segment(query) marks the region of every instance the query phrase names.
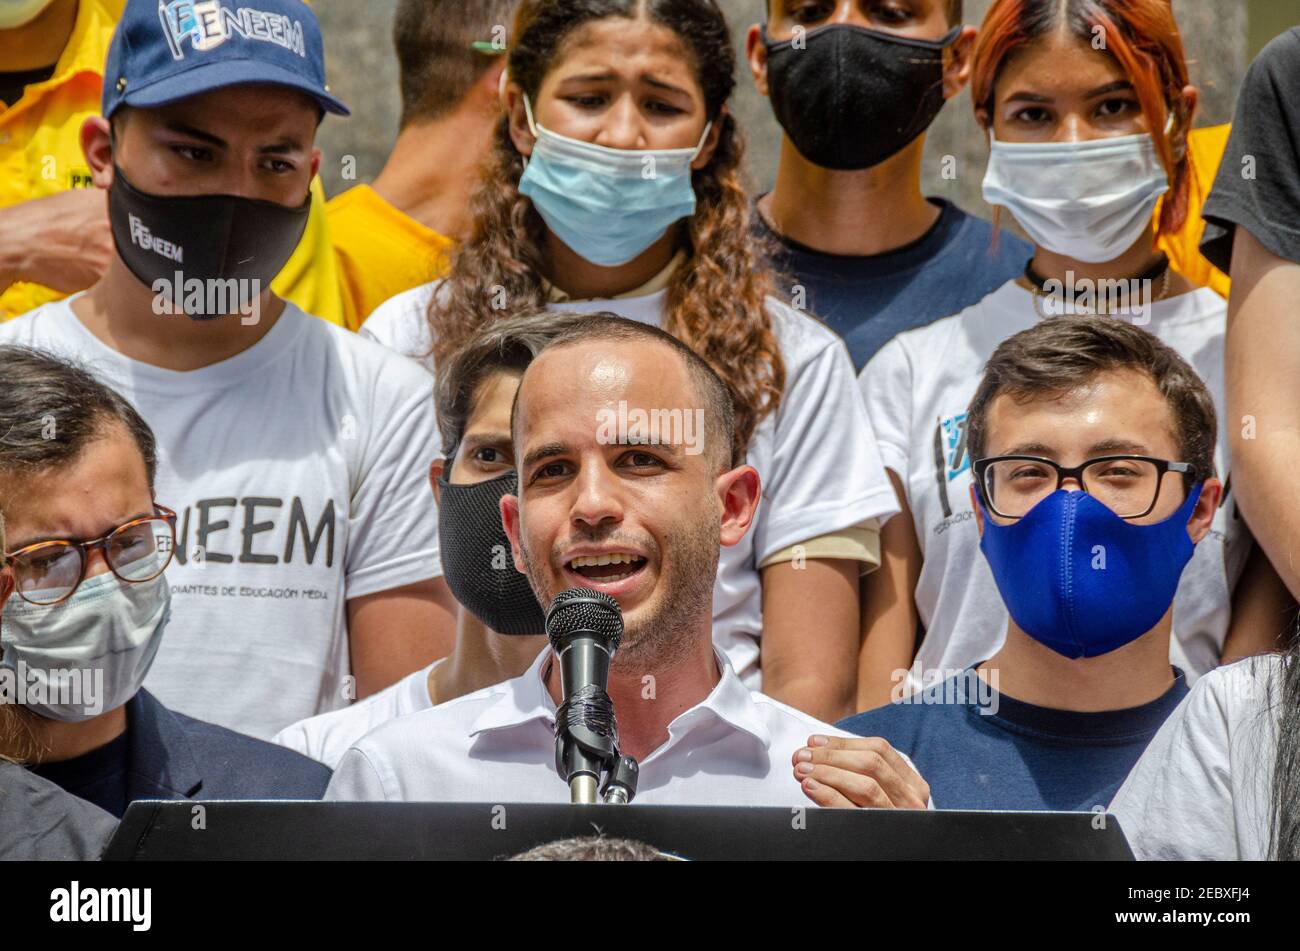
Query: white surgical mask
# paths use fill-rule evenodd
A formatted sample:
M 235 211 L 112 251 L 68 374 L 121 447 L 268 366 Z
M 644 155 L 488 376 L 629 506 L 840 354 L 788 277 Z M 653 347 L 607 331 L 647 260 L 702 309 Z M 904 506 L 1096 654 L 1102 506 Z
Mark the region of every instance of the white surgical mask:
M 32 21 L 46 9 L 54 0 L 0 0 L 0 30 L 21 27 Z
M 696 203 L 691 166 L 704 147 L 712 124 L 708 123 L 696 148 L 665 150 L 627 150 L 604 147 L 556 134 L 534 122 L 530 101 L 524 97 L 529 126 L 537 140 L 518 189 L 529 198 L 549 228 L 565 244 L 586 260 L 603 267 L 617 267 L 636 259 L 664 235 L 672 224 L 695 213 Z
M 991 204 L 1006 207 L 1038 246 L 1080 262 L 1096 264 L 1115 260 L 1131 248 L 1150 223 L 1157 199 L 1169 189 L 1169 182 L 1149 134 L 1133 135 L 1078 142 L 1026 143 L 992 142 L 988 169 L 983 185 L 983 196 Z
M 165 575 L 137 584 L 123 582 L 110 572 L 85 580 L 68 601 L 51 606 L 37 606 L 13 595 L 0 616 L 0 666 L 18 672 L 22 661 L 27 685 L 43 687 L 48 703 L 25 703 L 34 714 L 62 722 L 81 722 L 126 704 L 139 690 L 152 664 L 170 616 L 170 587 Z M 58 695 L 57 685 L 71 676 L 79 679 L 82 703 L 74 703 Z M 102 695 L 88 696 L 102 687 Z

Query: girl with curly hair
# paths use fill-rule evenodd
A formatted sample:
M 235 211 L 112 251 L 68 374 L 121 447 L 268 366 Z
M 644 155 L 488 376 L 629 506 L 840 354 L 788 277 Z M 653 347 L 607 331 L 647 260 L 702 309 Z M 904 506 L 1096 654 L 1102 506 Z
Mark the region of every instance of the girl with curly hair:
M 362 333 L 437 367 L 481 330 L 510 313 L 541 306 L 608 312 L 662 326 L 697 352 L 722 376 L 737 406 L 733 454 L 758 468 L 766 497 L 755 528 L 739 546 L 724 550 L 715 588 L 715 641 L 750 686 L 764 691 L 827 721 L 852 712 L 859 627 L 859 574 L 878 563 L 876 520 L 897 507 L 876 449 L 843 343 L 818 322 L 773 297 L 774 282 L 750 230 L 750 205 L 741 180 L 742 136 L 726 105 L 734 87 L 735 57 L 726 21 L 714 0 L 525 0 L 516 17 L 503 92 L 506 114 L 472 206 L 474 232 L 455 254 L 448 278 L 389 300 L 371 316 Z

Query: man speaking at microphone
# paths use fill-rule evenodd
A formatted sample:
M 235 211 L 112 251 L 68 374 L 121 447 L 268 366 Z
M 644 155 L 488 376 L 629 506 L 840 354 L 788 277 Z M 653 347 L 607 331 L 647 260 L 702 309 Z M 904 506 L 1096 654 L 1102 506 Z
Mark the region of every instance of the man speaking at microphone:
M 641 763 L 636 802 L 659 804 L 797 806 L 815 802 L 924 809 L 929 790 L 904 757 L 882 744 L 879 751 L 827 751 L 848 735 L 744 686 L 712 643 L 712 593 L 721 545 L 735 545 L 745 536 L 761 498 L 760 476 L 733 444 L 733 406 L 720 378 L 688 348 L 659 329 L 608 315 L 596 315 L 542 350 L 523 375 L 511 420 L 520 494 L 502 498 L 501 513 L 517 569 L 524 572 L 542 605 L 568 589 L 585 587 L 614 597 L 623 611 L 624 635 L 609 672 L 608 691 L 617 716 L 619 747 Z M 325 796 L 329 800 L 565 802 L 570 794 L 555 765 L 555 716 L 562 694 L 559 666 L 548 648 L 523 676 L 385 724 L 347 751 Z M 828 738 L 810 758 L 836 795 L 792 763 L 814 734 Z M 810 635 L 815 634 L 816 608 L 809 608 Z

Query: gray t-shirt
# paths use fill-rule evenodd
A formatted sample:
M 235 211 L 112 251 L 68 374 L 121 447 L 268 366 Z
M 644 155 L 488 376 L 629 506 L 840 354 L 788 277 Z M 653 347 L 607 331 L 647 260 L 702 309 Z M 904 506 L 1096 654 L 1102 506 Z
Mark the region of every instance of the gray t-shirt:
M 1211 192 L 1202 211 L 1206 226 L 1200 250 L 1216 267 L 1226 272 L 1230 266 L 1236 227 L 1245 227 L 1268 252 L 1287 260 L 1300 263 L 1300 229 L 1297 225 L 1297 214 L 1300 210 L 1300 106 L 1293 92 L 1300 77 L 1300 28 L 1293 28 L 1273 39 L 1250 66 L 1240 92 L 1232 131 Z
M 116 820 L 105 811 L 64 791 L 60 787 L 16 764 L 0 760 L 0 860 L 96 860 L 100 858 L 117 826 Z

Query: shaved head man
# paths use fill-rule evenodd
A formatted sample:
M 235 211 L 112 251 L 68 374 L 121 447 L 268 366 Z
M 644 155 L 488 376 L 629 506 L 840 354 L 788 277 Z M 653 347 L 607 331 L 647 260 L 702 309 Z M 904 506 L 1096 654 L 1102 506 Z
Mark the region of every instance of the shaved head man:
M 712 369 L 673 337 L 653 327 L 609 315 L 596 315 L 554 340 L 524 371 L 511 422 L 520 489 L 501 499 L 500 512 L 518 570 L 525 572 L 541 603 L 570 588 L 587 586 L 619 601 L 626 631 L 610 672 L 608 691 L 617 712 L 619 747 L 641 763 L 636 803 L 799 806 L 826 790 L 790 766 L 813 734 L 819 752 L 844 744 L 846 735 L 743 685 L 712 639 L 712 593 L 721 545 L 737 545 L 748 531 L 761 497 L 760 475 L 751 465 L 737 465 L 730 395 Z M 569 793 L 555 766 L 554 725 L 561 688 L 558 666 L 548 648 L 523 676 L 392 722 L 365 737 L 344 755 L 326 797 L 332 799 L 564 802 Z M 859 776 L 876 791 L 872 805 L 925 807 L 929 791 L 904 758 L 886 747 L 873 776 Z
M 693 660 L 705 675 L 712 668 L 711 629 L 712 595 L 720 545 L 735 545 L 748 528 L 759 498 L 759 474 L 750 466 L 733 467 L 731 402 L 725 388 L 704 362 L 670 335 L 646 326 L 610 317 L 559 340 L 539 357 L 535 373 L 526 374 L 517 396 L 513 425 L 520 471 L 520 497 L 503 499 L 502 516 L 520 568 L 527 573 L 543 605 L 568 588 L 586 587 L 611 595 L 624 607 L 625 637 L 615 662 L 620 669 L 644 673 L 674 669 Z

